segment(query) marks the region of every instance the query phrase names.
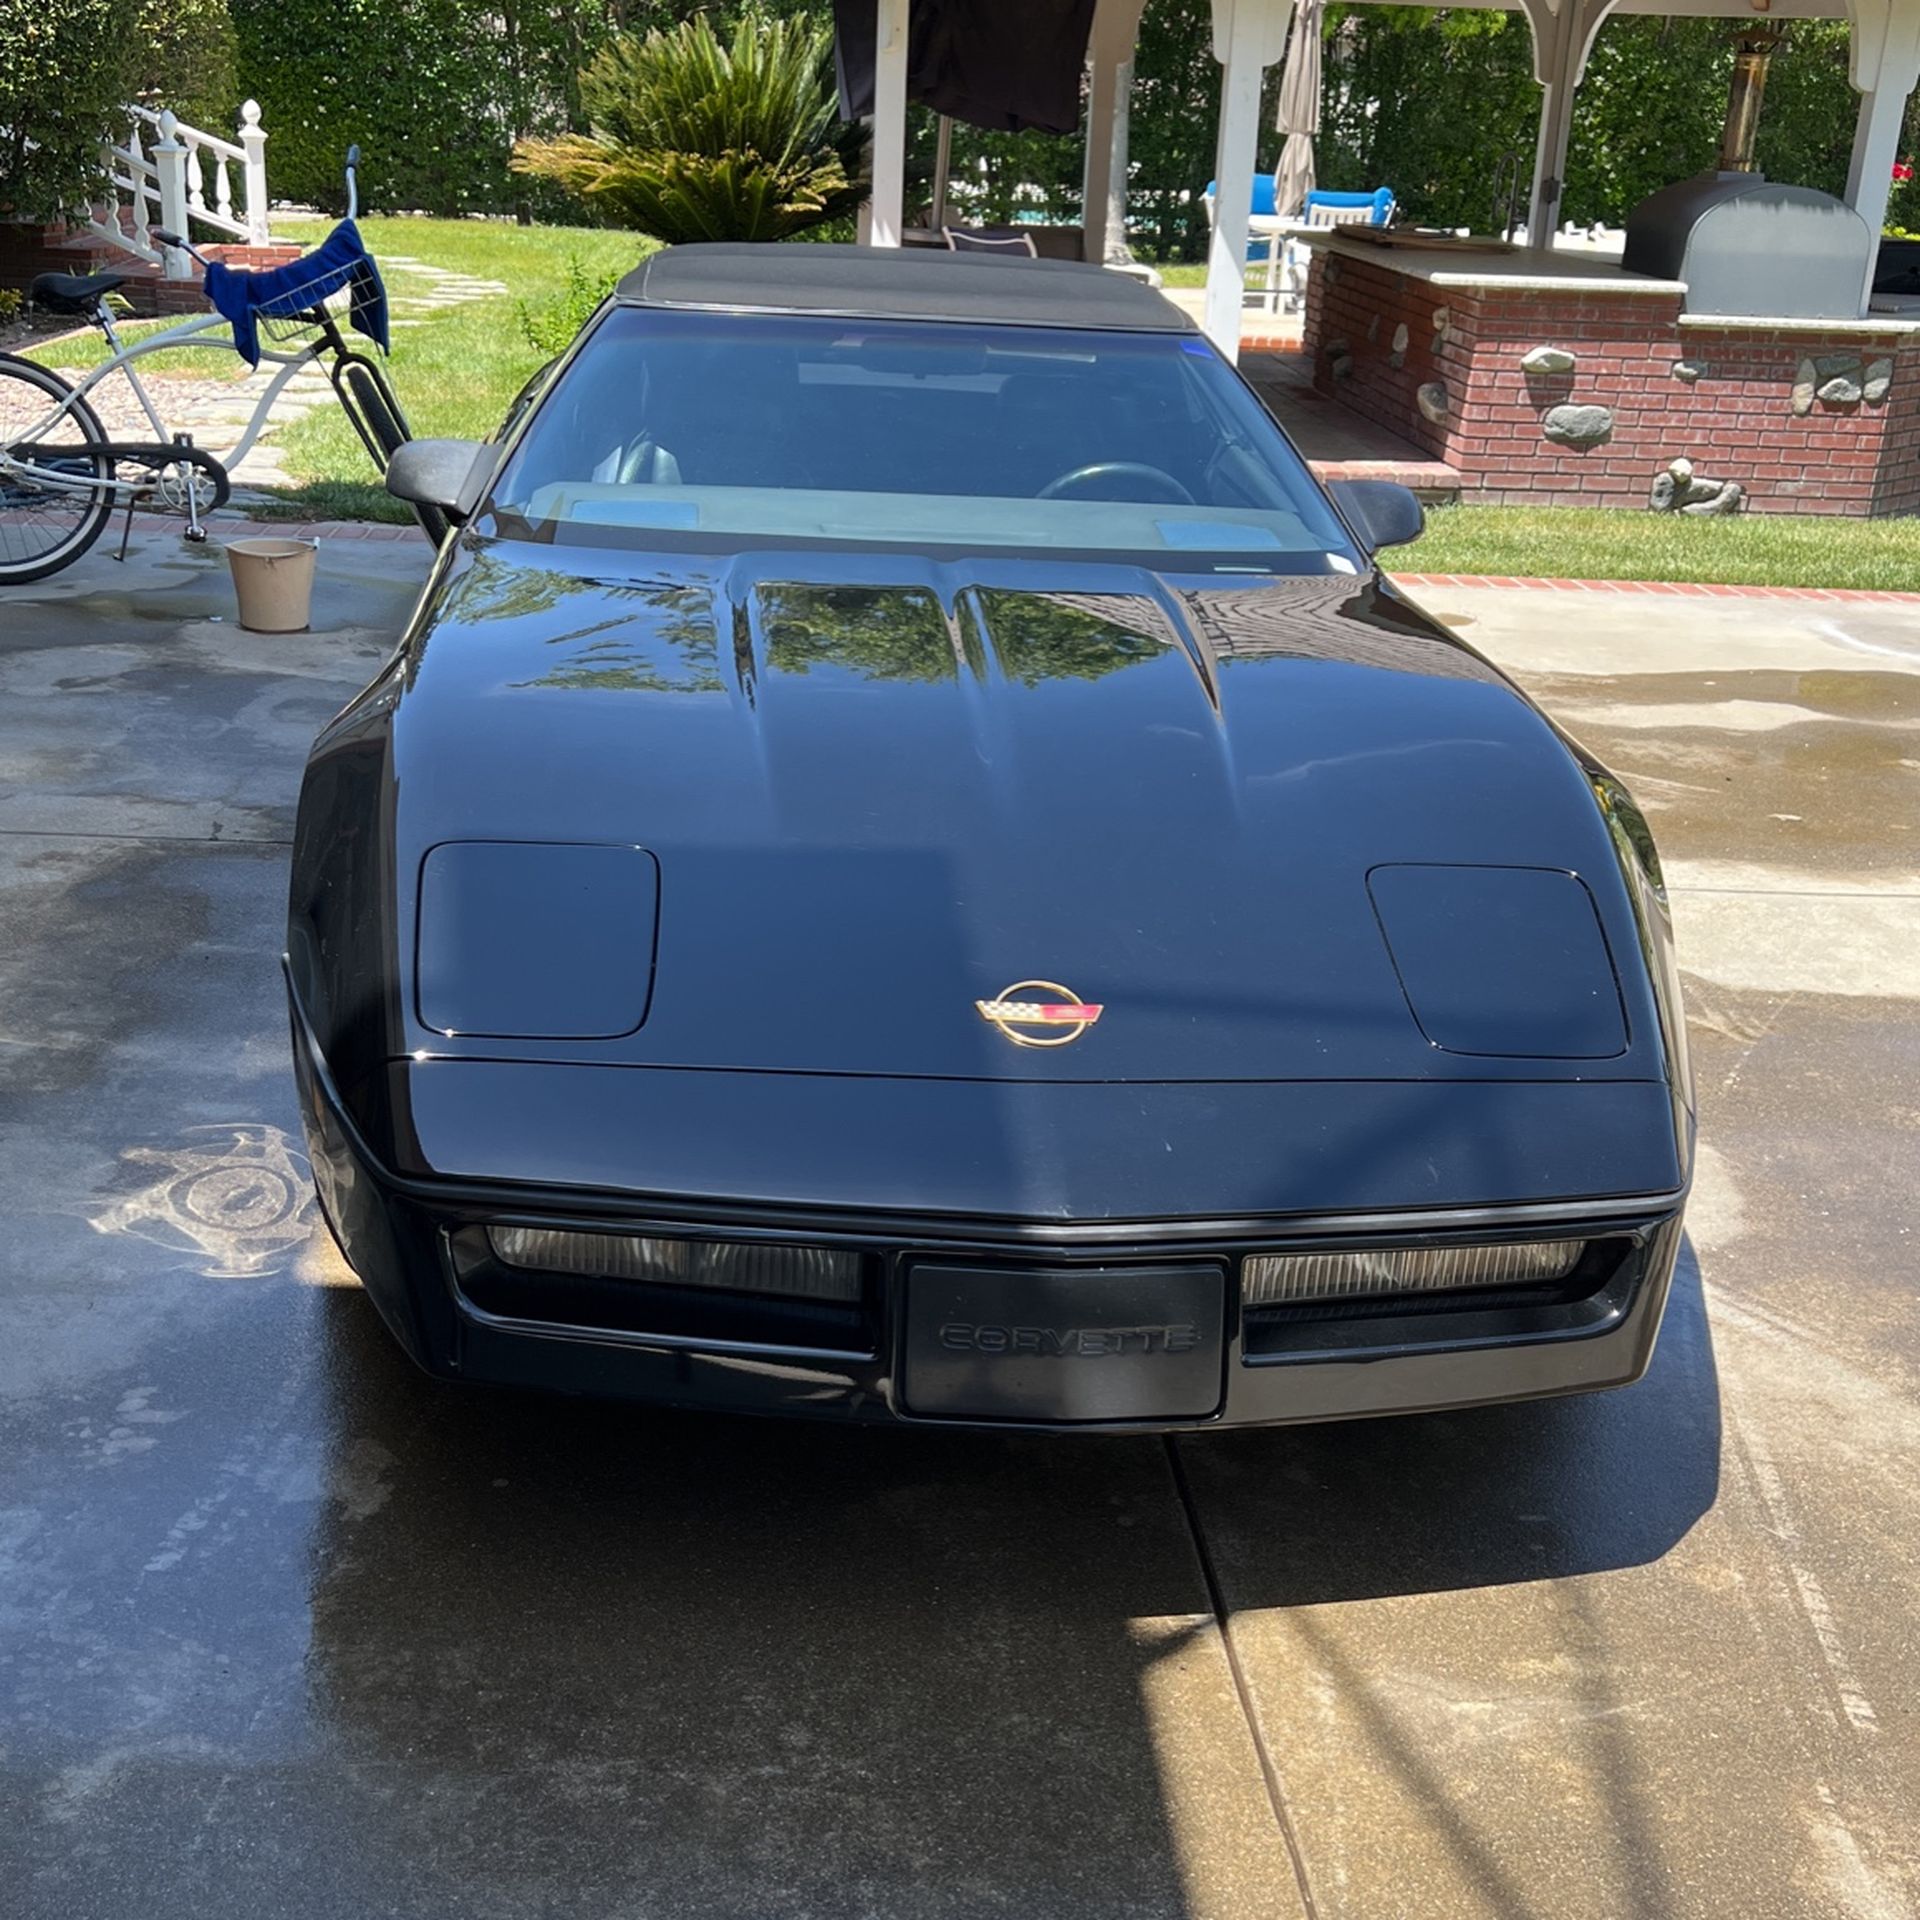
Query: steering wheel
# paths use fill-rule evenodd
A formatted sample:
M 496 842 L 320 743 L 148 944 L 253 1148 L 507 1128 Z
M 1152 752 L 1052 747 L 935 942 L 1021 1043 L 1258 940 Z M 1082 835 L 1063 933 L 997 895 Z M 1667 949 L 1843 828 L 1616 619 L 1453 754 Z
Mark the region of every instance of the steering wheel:
M 1086 464 L 1062 474 L 1041 489 L 1035 497 L 1041 499 L 1061 498 L 1086 483 L 1121 476 L 1146 480 L 1165 488 L 1174 502 L 1189 505 L 1197 504 L 1192 494 L 1177 478 L 1161 469 L 1144 463 L 1128 461 L 1100 461 Z

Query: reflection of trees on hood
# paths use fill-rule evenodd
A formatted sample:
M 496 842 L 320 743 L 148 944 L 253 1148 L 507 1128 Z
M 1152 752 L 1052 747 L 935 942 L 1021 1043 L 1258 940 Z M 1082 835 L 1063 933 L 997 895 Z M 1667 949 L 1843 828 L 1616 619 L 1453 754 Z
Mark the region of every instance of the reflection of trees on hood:
M 828 665 L 879 680 L 931 682 L 956 678 L 961 664 L 944 612 L 933 592 L 919 588 L 876 589 L 785 584 L 762 587 L 758 594 L 769 665 L 778 672 L 802 674 Z M 1121 596 L 1073 596 L 982 588 L 962 598 L 959 615 L 961 653 L 974 672 L 984 672 L 987 653 L 996 653 L 1006 677 L 1027 687 L 1062 678 L 1092 679 L 1161 654 L 1174 639 L 1150 603 Z
M 561 651 L 540 676 L 518 684 L 538 687 L 672 693 L 711 693 L 725 690 L 718 662 L 718 634 L 712 593 L 706 589 L 652 585 L 603 589 L 603 597 L 623 603 L 614 614 L 578 631 L 551 637 L 546 645 Z
M 456 645 L 459 627 L 521 620 L 538 624 L 526 638 L 546 650 L 542 671 L 514 684 L 529 687 L 677 692 L 723 691 L 711 590 L 658 581 L 618 582 L 593 580 L 480 552 L 450 590 L 436 617 L 434 640 Z M 429 641 L 423 638 L 417 651 L 414 667 Z
M 467 569 L 453 585 L 439 613 L 442 621 L 472 622 L 516 619 L 553 611 L 565 598 L 595 585 L 572 574 L 500 559 L 485 551 L 474 554 Z M 611 593 L 621 589 L 609 587 L 596 590 Z
M 1174 639 L 1147 601 L 1132 602 L 1119 597 L 1088 597 L 981 589 L 975 597 L 985 621 L 987 643 L 997 654 L 1008 678 L 1030 687 L 1058 679 L 1094 679 L 1163 654 Z
M 922 588 L 861 588 L 769 583 L 756 591 L 768 663 L 777 672 L 803 675 L 818 667 L 835 667 L 877 680 L 933 682 L 957 677 L 958 662 L 944 612 L 934 594 Z

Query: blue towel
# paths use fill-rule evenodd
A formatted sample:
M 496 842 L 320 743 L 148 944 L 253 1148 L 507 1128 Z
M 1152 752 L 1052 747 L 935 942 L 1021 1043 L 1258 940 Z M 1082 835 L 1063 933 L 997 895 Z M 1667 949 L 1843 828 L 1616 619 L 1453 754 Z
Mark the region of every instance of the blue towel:
M 339 223 L 318 249 L 283 267 L 262 271 L 235 270 L 215 261 L 205 271 L 205 291 L 212 304 L 231 324 L 235 349 L 253 366 L 259 365 L 258 318 L 296 315 L 345 286 L 350 287 L 350 323 L 387 352 L 390 342 L 386 293 L 374 261 L 352 220 Z

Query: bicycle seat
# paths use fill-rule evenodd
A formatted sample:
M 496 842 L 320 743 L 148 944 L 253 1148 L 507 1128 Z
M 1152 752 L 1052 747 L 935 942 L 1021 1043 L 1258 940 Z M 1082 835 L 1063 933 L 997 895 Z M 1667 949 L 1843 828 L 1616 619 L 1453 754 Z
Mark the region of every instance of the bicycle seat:
M 102 297 L 126 283 L 127 275 L 110 272 L 88 275 L 44 273 L 34 277 L 28 292 L 29 302 L 52 312 L 87 315 Z

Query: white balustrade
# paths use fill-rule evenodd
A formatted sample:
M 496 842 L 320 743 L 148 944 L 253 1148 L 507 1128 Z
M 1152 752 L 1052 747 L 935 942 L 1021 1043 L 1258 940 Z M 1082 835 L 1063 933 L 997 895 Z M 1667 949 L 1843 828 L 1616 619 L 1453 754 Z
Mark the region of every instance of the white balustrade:
M 128 108 L 129 132 L 124 145 L 105 145 L 101 154 L 114 200 L 87 220 L 88 231 L 136 256 L 161 265 L 168 279 L 190 279 L 192 265 L 182 250 L 162 247 L 153 239 L 153 227 L 189 236 L 207 232 L 252 246 L 270 243 L 264 133 L 259 105 L 250 99 L 243 106 L 237 144 L 180 121 L 171 111 L 136 105 Z M 232 169 L 240 172 L 241 198 L 236 209 Z M 143 147 L 143 130 L 149 129 L 149 144 Z

